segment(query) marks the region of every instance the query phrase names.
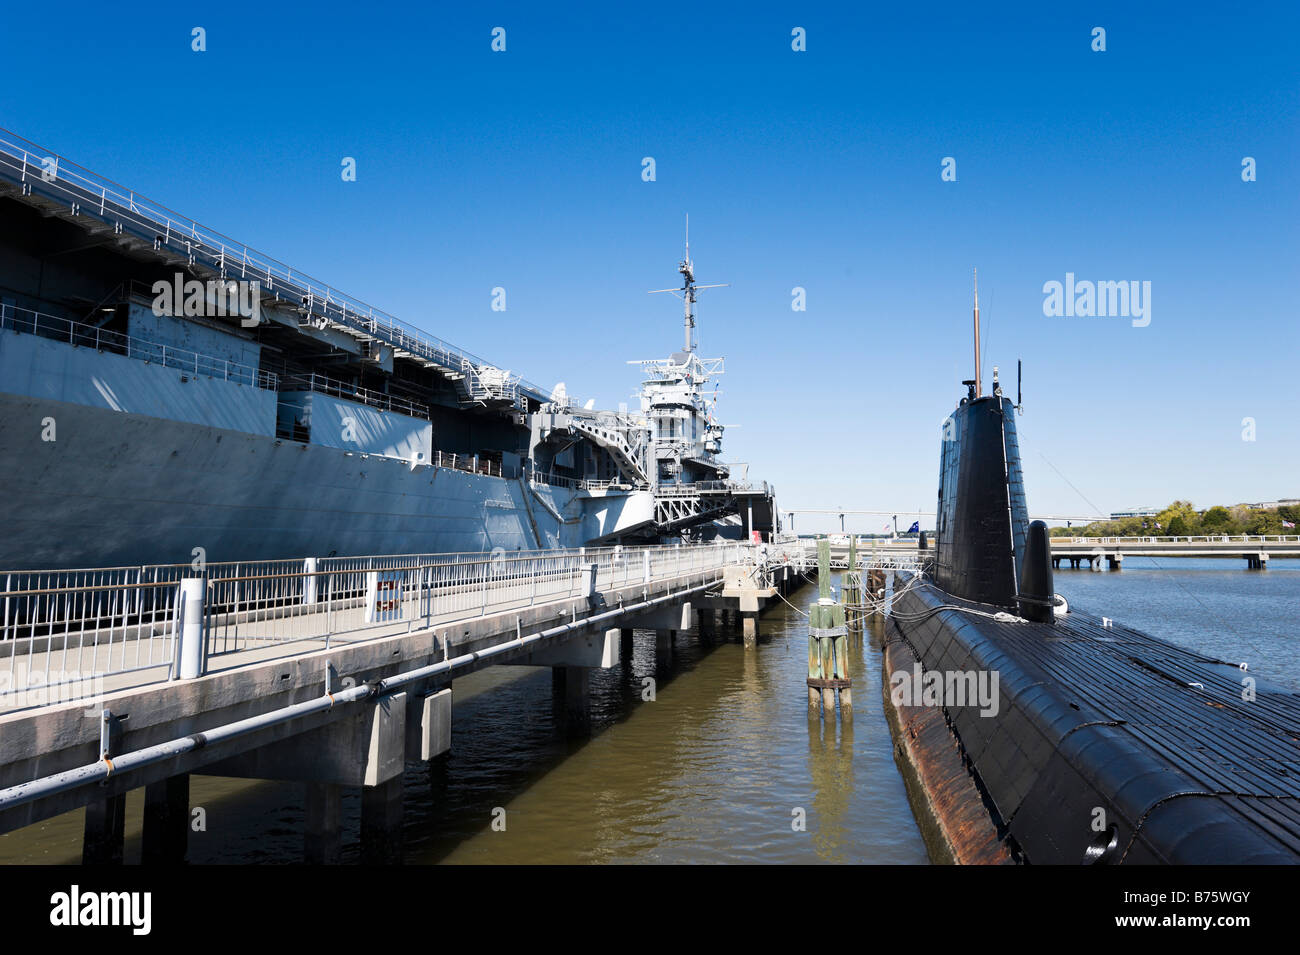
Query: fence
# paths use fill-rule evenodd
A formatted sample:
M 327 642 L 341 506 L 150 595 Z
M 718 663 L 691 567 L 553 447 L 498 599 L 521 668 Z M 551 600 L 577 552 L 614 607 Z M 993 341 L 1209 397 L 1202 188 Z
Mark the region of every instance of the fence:
M 1242 543 L 1253 544 L 1276 543 L 1300 543 L 1300 535 L 1269 535 L 1221 534 L 1219 535 L 1112 537 L 1053 537 L 1052 543 L 1089 545 L 1094 544 L 1117 545 L 1158 544 L 1229 544 Z
M 421 629 L 440 623 L 564 600 L 586 599 L 593 587 L 598 591 L 713 571 L 754 557 L 752 545 L 731 542 L 721 545 L 628 547 L 484 554 L 404 555 L 208 564 L 200 570 L 186 564 L 84 570 L 11 572 L 0 578 L 0 707 L 58 702 L 98 693 L 84 682 L 153 669 L 152 680 L 174 679 L 204 671 L 209 660 L 243 651 L 303 644 L 298 652 Z M 181 645 L 194 646 L 190 626 L 201 627 L 201 650 L 188 673 Z M 31 689 L 40 686 L 48 699 L 31 700 Z M 182 595 L 198 603 L 187 608 Z
M 222 358 L 148 340 L 11 305 L 0 305 L 0 327 L 96 350 L 110 352 L 146 362 L 179 369 L 193 374 L 252 385 L 269 390 L 277 390 L 278 380 L 275 374 Z
M 0 177 L 17 185 L 25 196 L 37 196 L 66 209 L 69 214 L 91 216 L 112 226 L 115 233 L 125 233 L 186 258 L 191 266 L 201 266 L 222 276 L 261 281 L 265 293 L 284 298 L 294 307 L 370 337 L 380 338 L 393 346 L 459 373 L 468 362 L 481 374 L 494 367 L 478 356 L 452 345 L 224 235 L 202 225 L 81 166 L 51 153 L 7 130 L 0 130 Z M 537 401 L 547 401 L 550 393 L 535 384 L 518 378 L 515 383 Z

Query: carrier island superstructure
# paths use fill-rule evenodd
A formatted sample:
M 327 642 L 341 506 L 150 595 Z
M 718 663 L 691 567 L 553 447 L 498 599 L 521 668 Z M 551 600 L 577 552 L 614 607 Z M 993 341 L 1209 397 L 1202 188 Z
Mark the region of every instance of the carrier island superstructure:
M 685 347 L 664 360 L 645 360 L 639 410 L 603 411 L 575 405 L 562 387 L 542 388 L 6 131 L 0 135 L 0 567 L 98 567 L 204 559 L 212 561 L 387 553 L 514 551 L 717 535 L 769 535 L 779 529 L 772 487 L 737 478 L 720 456 L 723 431 L 705 387 L 723 363 L 698 357 L 693 339 L 695 283 L 690 251 L 679 267 L 687 326 Z

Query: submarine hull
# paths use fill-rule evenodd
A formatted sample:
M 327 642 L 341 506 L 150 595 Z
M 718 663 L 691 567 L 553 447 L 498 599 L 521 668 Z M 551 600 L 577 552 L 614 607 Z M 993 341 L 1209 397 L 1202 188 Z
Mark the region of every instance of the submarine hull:
M 1005 842 L 1018 861 L 1054 864 L 1170 863 L 1175 864 L 1293 864 L 1300 860 L 1300 778 L 1295 771 L 1300 751 L 1300 693 L 1257 682 L 1253 700 L 1243 700 L 1241 672 L 1234 666 L 1076 610 L 1048 625 L 1004 615 L 1002 620 L 929 584 L 914 581 L 901 588 L 894 604 L 892 640 L 903 641 L 921 666 L 946 682 L 948 674 L 997 673 L 995 706 L 944 700 L 944 715 Z

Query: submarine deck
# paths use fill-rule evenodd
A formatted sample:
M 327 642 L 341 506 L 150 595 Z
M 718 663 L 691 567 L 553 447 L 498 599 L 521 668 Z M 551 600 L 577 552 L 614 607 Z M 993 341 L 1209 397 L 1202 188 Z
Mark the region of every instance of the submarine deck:
M 949 672 L 996 671 L 999 677 L 999 712 L 982 718 L 978 707 L 944 705 L 947 720 L 1000 819 L 995 820 L 1029 862 L 1300 862 L 1300 694 L 1259 680 L 1235 666 L 1075 609 L 1047 625 L 1007 616 L 995 620 L 995 608 L 958 599 L 928 584 L 911 584 L 896 598 L 894 623 L 924 669 Z

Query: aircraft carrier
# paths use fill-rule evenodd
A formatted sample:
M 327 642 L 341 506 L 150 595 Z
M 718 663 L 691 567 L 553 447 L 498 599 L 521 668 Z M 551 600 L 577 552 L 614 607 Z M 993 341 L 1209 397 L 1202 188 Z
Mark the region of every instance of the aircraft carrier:
M 5 130 L 0 130 L 0 521 L 0 569 L 102 567 L 152 563 L 401 553 L 512 551 L 715 536 L 769 536 L 779 530 L 773 488 L 738 475 L 720 458 L 723 430 L 705 385 L 723 370 L 723 361 L 701 358 L 694 335 L 697 286 L 688 244 L 680 267 L 685 333 L 683 348 L 662 359 L 644 361 L 639 409 L 602 411 L 570 401 L 563 385 L 545 389 Z

